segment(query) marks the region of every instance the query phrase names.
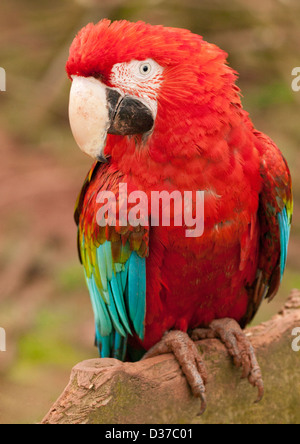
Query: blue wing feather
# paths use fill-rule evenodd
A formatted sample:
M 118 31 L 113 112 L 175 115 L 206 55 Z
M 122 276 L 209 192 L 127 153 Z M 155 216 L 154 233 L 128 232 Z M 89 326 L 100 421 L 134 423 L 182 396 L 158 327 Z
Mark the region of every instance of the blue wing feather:
M 90 295 L 95 318 L 95 327 L 96 331 L 95 340 L 100 352 L 101 357 L 112 357 L 123 360 L 125 356 L 128 334 L 132 335 L 133 329 L 142 340 L 144 336 L 144 326 L 146 303 L 146 259 L 141 257 L 134 251 L 130 253 L 129 257 L 125 263 L 115 263 L 113 260 L 110 241 L 106 241 L 96 249 L 95 259 L 96 263 L 91 267 L 90 278 L 86 272 L 85 275 Z M 94 267 L 98 267 L 101 284 L 101 289 L 97 283 L 95 269 Z M 126 246 L 123 251 L 123 257 L 128 256 L 128 249 Z M 82 248 L 86 247 L 83 240 Z
M 281 211 L 283 212 L 278 213 L 278 219 L 280 231 L 280 245 L 281 249 L 280 254 L 280 278 L 282 281 L 282 279 L 286 264 L 288 247 L 290 232 L 290 218 L 288 215 L 286 207 Z
M 120 273 L 115 273 L 117 274 L 113 276 L 111 282 L 110 280 L 110 285 L 112 297 L 113 297 L 117 307 L 118 313 L 123 324 L 129 334 L 132 334 L 129 324 L 129 321 L 127 315 L 124 301 L 124 297 L 123 293 L 121 293 L 118 283 L 118 279 L 116 276 L 122 274 Z
M 130 317 L 132 320 L 135 330 L 140 338 L 143 339 L 144 335 L 145 302 L 146 298 L 146 274 L 145 259 L 140 257 L 134 252 L 130 256 L 129 262 L 128 283 L 128 300 Z
M 107 306 L 104 301 L 98 289 L 93 274 L 89 279 L 86 275 L 86 279 L 90 295 L 95 318 L 95 322 L 99 331 L 102 336 L 106 336 L 111 332 L 112 328 L 111 318 L 109 314 Z

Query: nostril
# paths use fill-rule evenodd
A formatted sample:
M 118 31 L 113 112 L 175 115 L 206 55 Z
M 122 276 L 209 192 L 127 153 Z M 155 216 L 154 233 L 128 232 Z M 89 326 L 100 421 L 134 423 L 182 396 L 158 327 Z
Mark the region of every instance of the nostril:
M 102 73 L 98 72 L 94 72 L 91 74 L 88 75 L 91 76 L 100 81 L 104 83 L 105 83 L 106 79 L 104 75 Z

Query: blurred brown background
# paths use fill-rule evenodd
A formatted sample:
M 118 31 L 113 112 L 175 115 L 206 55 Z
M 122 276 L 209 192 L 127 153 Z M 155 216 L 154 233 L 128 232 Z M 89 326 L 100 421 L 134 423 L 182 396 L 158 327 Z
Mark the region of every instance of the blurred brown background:
M 300 64 L 300 0 L 234 0 L 226 2 L 220 0 L 90 0 L 2 0 L 0 20 L 0 64 L 7 72 L 7 92 L 0 92 L 0 213 L 0 326 L 7 330 L 7 351 L 0 354 L 0 423 L 36 423 L 41 419 L 67 383 L 71 367 L 79 361 L 98 356 L 93 344 L 94 327 L 92 311 L 76 249 L 76 228 L 73 222 L 73 206 L 82 183 L 91 162 L 78 149 L 70 132 L 67 113 L 69 85 L 64 69 L 70 43 L 78 30 L 89 21 L 96 22 L 102 18 L 137 20 L 141 19 L 150 23 L 189 28 L 228 52 L 230 65 L 240 73 L 238 84 L 242 90 L 244 107 L 248 110 L 256 127 L 271 136 L 283 151 L 292 171 L 295 203 L 294 220 L 286 272 L 278 297 L 270 304 L 264 304 L 254 322 L 266 320 L 278 310 L 291 288 L 300 286 L 300 177 L 297 173 L 300 169 L 300 93 L 291 91 L 292 69 Z

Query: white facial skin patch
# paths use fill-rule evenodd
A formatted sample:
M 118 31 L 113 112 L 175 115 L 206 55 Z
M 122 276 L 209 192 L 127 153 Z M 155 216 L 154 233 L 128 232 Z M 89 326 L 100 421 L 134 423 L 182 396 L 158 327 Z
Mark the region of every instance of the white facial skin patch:
M 157 97 L 163 78 L 163 74 L 164 68 L 159 65 L 158 63 L 151 59 L 147 59 L 142 61 L 134 60 L 127 63 L 119 63 L 114 65 L 111 71 L 110 82 L 120 93 L 130 95 L 139 98 L 150 108 L 153 113 L 154 119 L 157 112 Z

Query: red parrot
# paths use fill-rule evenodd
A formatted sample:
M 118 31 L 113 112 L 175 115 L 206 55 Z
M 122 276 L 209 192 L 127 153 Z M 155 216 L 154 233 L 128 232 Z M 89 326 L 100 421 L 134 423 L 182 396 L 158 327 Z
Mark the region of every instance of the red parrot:
M 202 399 L 201 411 L 205 410 L 205 367 L 193 340 L 208 337 L 218 337 L 224 342 L 237 365 L 243 367 L 243 374 L 258 391 L 258 400 L 263 396 L 263 380 L 251 345 L 241 329 L 252 320 L 263 298 L 272 299 L 277 292 L 285 267 L 292 212 L 291 178 L 287 164 L 278 148 L 270 138 L 255 129 L 246 111 L 242 108 L 239 88 L 235 85 L 237 74 L 227 65 L 225 52 L 187 30 L 150 25 L 143 22 L 111 21 L 105 19 L 96 24 L 89 24 L 80 31 L 72 43 L 66 69 L 72 82 L 69 108 L 70 124 L 79 147 L 95 161 L 85 181 L 77 203 L 75 218 L 78 225 L 78 246 L 95 316 L 96 341 L 101 357 L 137 360 L 172 351 L 178 360 L 194 394 Z M 148 223 L 121 223 L 120 185 L 125 185 L 128 193 L 143 192 L 150 200 L 153 192 L 204 192 L 204 233 L 200 236 L 186 236 L 187 225 L 176 226 L 172 217 L 168 226 Z M 114 223 L 98 224 L 97 215 L 105 203 L 99 198 L 99 192 L 111 192 L 119 204 Z M 195 211 L 195 197 L 193 193 L 193 207 Z

